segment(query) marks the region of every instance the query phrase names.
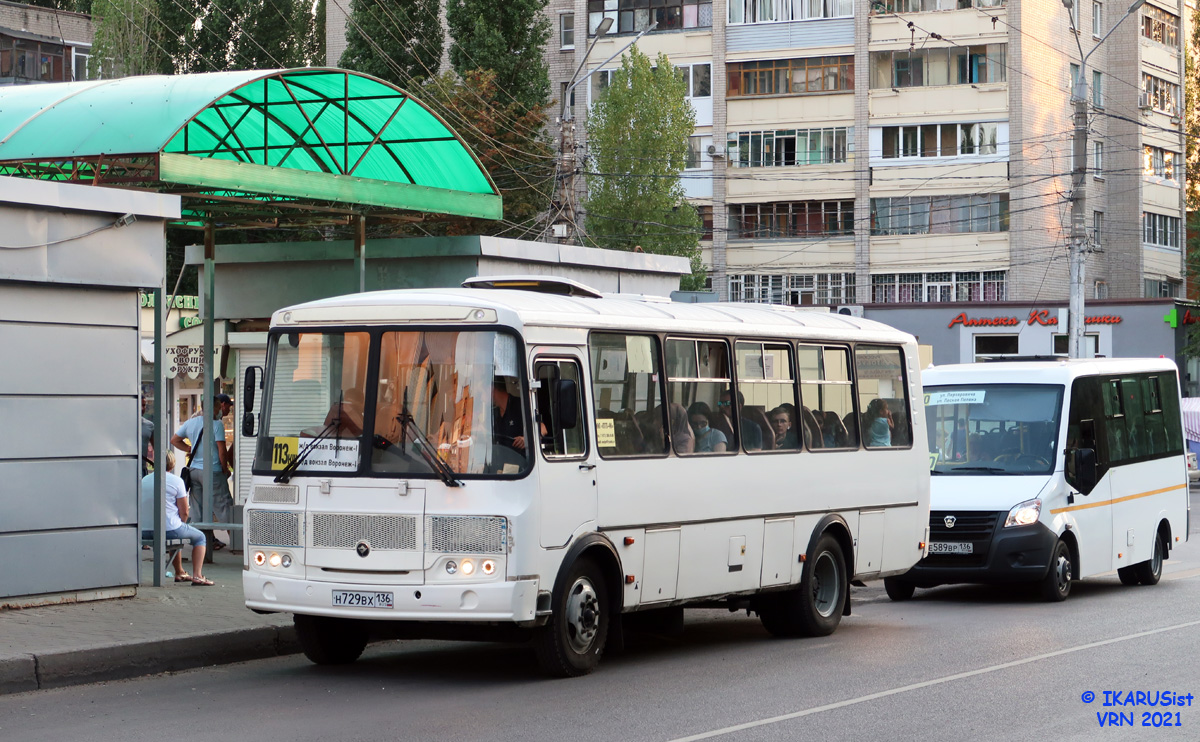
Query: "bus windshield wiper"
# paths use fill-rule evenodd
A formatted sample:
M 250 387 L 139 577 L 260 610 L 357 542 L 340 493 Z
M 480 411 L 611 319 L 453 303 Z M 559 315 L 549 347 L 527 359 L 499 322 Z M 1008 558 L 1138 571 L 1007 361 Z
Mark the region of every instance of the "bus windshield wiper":
M 425 435 L 415 423 L 413 416 L 409 412 L 405 404 L 396 418 L 402 427 L 401 444 L 404 442 L 403 431 L 407 431 L 411 427 L 413 434 L 413 444 L 418 450 L 426 463 L 448 487 L 460 487 L 463 483 L 455 478 L 455 471 L 438 456 L 437 450 L 429 441 Z
M 331 432 L 340 428 L 340 417 L 328 425 L 294 457 L 290 460 L 273 480 L 277 483 L 287 483 L 298 468 L 307 458 L 317 444 L 329 436 Z
M 972 466 L 960 466 L 945 470 L 948 473 L 969 471 L 974 472 L 1009 472 L 1007 468 L 1003 467 L 984 465 L 976 465 Z

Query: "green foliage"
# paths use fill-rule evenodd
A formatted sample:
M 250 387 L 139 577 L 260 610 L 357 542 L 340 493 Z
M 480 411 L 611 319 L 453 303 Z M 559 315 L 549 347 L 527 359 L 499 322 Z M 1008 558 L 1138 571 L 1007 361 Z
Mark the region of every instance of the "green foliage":
M 544 106 L 549 99 L 550 86 L 548 68 L 543 49 L 551 34 L 550 20 L 543 12 L 549 0 L 447 0 L 446 19 L 451 38 L 450 61 L 455 71 L 464 79 L 471 70 L 483 69 L 493 71 L 499 88 L 529 110 Z
M 1186 150 L 1185 154 L 1187 179 L 1186 187 L 1186 208 L 1190 211 L 1200 209 L 1200 179 L 1192 177 L 1192 173 L 1200 173 L 1196 168 L 1200 168 L 1200 60 L 1195 59 L 1200 50 L 1200 7 L 1187 12 L 1192 13 L 1191 24 L 1191 38 L 1185 41 L 1184 48 L 1186 57 L 1184 87 L 1185 92 L 1184 123 Z
M 153 74 L 159 70 L 159 53 L 155 46 L 161 34 L 161 27 L 156 24 L 145 6 L 154 0 L 95 0 L 91 4 L 94 22 L 94 40 L 89 62 L 92 66 L 103 65 L 103 75 L 131 76 Z M 89 71 L 89 76 L 95 77 L 96 73 L 95 69 Z
M 347 25 L 347 48 L 340 61 L 342 67 L 373 75 L 404 88 L 415 88 L 417 83 L 438 73 L 443 51 L 443 31 L 440 20 L 438 0 L 352 0 Z
M 643 252 L 688 257 L 691 261 L 693 274 L 681 280 L 681 288 L 686 290 L 703 288 L 704 274 L 700 259 L 699 238 L 702 226 L 696 210 L 685 198 L 680 178 L 687 161 L 688 140 L 695 128 L 695 114 L 685 99 L 686 83 L 663 53 L 654 63 L 634 46 L 594 105 L 587 126 L 590 155 L 586 209 L 586 230 L 591 241 L 600 247 L 625 250 L 640 248 Z

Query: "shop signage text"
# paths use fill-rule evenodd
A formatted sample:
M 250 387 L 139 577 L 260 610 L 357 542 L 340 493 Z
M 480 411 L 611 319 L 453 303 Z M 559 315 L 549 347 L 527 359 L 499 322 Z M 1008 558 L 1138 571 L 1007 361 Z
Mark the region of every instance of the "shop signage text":
M 1022 324 L 1021 318 L 1013 316 L 1009 317 L 970 317 L 964 312 L 956 316 L 947 326 L 952 329 L 957 325 L 968 327 L 1014 327 Z M 1049 326 L 1058 327 L 1058 317 L 1050 315 L 1052 310 L 1046 310 L 1032 309 L 1024 322 L 1028 325 Z M 1085 316 L 1085 325 L 1114 325 L 1122 322 L 1122 317 L 1114 315 Z M 1200 316 L 1190 321 L 1200 322 Z
M 1172 307 L 1162 318 L 1171 328 L 1175 328 L 1192 324 L 1200 324 L 1200 314 L 1192 314 L 1190 310 L 1186 308 L 1181 318 L 1176 307 Z
M 198 296 L 180 296 L 173 297 L 170 308 L 198 310 Z M 139 297 L 140 306 L 144 308 L 153 308 L 155 304 L 154 299 L 154 295 L 151 293 L 140 292 Z

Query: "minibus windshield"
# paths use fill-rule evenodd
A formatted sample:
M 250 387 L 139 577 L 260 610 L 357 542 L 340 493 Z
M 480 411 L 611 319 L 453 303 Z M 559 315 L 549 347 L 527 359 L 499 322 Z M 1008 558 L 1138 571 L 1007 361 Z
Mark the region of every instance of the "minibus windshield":
M 932 474 L 1004 475 L 1048 474 L 1054 470 L 1058 452 L 1059 425 L 1064 387 L 1060 385 L 1006 384 L 925 386 L 925 401 Z
M 527 470 L 538 436 L 525 445 L 528 416 L 519 364 L 518 340 L 513 334 L 486 330 L 421 331 L 375 331 L 371 332 L 299 331 L 272 336 L 273 365 L 266 392 L 264 419 L 254 467 L 259 473 L 274 473 L 284 481 L 295 472 L 311 472 L 436 477 L 456 487 L 455 475 L 518 475 Z

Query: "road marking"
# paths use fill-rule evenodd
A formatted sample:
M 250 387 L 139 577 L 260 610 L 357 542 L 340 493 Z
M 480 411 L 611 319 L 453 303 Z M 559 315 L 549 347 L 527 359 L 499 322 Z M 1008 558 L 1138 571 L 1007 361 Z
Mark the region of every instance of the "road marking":
M 1163 579 L 1170 581 L 1190 578 L 1200 576 L 1200 568 L 1183 571 L 1169 572 L 1163 575 Z
M 731 734 L 737 732 L 787 721 L 864 703 L 912 691 L 991 673 L 1069 654 L 1172 631 L 1200 625 L 1200 620 L 1130 634 L 1059 650 L 1009 662 L 920 682 L 795 712 L 748 722 L 671 740 L 668 742 L 693 742 Z

